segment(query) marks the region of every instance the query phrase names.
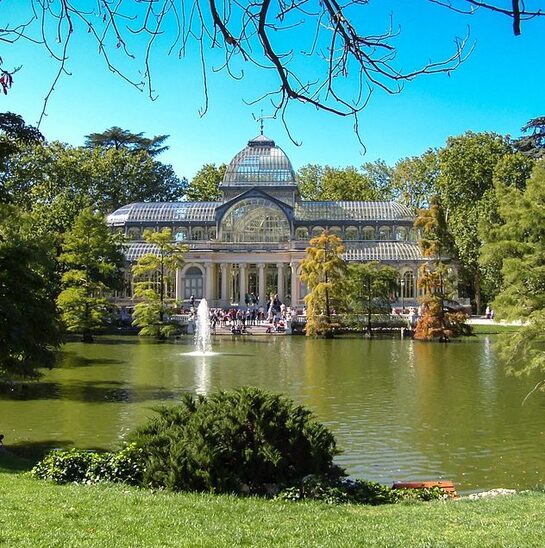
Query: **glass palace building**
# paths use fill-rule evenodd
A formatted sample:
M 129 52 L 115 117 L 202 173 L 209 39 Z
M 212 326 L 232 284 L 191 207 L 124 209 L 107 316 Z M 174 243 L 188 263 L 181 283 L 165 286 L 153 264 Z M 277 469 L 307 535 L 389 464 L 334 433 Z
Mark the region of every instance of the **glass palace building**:
M 166 227 L 171 228 L 174 240 L 186 243 L 189 248 L 183 267 L 176 272 L 176 285 L 168 290 L 180 302 L 205 297 L 212 306 L 243 305 L 251 293 L 257 296 L 260 305 L 268 302 L 270 293 L 277 293 L 280 299 L 287 304 L 302 306 L 307 289 L 300 279 L 302 262 L 310 239 L 322 233 L 324 229 L 339 236 L 345 244 L 345 259 L 350 262 L 379 261 L 397 268 L 400 276 L 400 299 L 407 305 L 416 303 L 417 291 L 416 283 L 419 266 L 425 261 L 417 243 L 413 212 L 402 204 L 392 201 L 306 201 L 301 199 L 292 165 L 285 153 L 268 137 L 261 135 L 251 141 L 231 160 L 220 187 L 223 197 L 217 202 L 133 203 L 120 208 L 108 216 L 108 222 L 112 229 L 123 232 L 127 238 L 126 259 L 133 264 L 141 255 L 153 252 L 154 246 L 143 241 L 143 231 L 147 228 L 161 230 Z

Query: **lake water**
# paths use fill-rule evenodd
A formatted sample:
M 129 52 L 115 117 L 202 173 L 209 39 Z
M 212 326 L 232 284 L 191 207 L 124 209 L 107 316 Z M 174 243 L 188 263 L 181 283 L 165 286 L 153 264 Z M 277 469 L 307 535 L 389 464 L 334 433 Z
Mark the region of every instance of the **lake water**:
M 480 336 L 447 345 L 395 339 L 368 340 L 364 339 L 312 340 L 301 337 L 251 337 L 243 339 L 217 338 L 213 343 L 218 355 L 204 359 L 187 355 L 192 349 L 191 339 L 161 344 L 130 337 L 100 337 L 95 344 L 69 343 L 63 349 L 60 367 L 46 373 L 40 382 L 0 393 L 0 432 L 5 433 L 5 445 L 98 448 L 117 448 L 127 432 L 153 414 L 152 407 L 163 402 L 175 402 L 183 392 L 203 393 L 250 384 L 283 393 L 311 409 L 334 433 L 343 452 L 336 460 L 353 476 L 389 483 L 395 480 L 451 479 L 462 493 L 494 487 L 527 488 L 545 484 L 545 395 L 539 392 L 522 402 L 537 380 L 508 377 L 494 355 L 493 337 Z

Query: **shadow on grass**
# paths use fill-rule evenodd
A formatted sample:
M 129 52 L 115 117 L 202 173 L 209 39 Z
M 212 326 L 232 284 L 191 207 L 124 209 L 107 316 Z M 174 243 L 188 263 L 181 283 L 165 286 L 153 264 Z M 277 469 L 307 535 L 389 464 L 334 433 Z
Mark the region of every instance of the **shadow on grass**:
M 65 449 L 73 447 L 73 442 L 69 440 L 43 440 L 45 441 L 21 442 L 13 444 L 6 443 L 4 450 L 0 451 L 0 472 L 13 473 L 19 473 L 29 470 L 50 451 L 54 449 Z
M 19 473 L 28 471 L 39 461 L 44 458 L 46 454 L 53 450 L 71 449 L 75 446 L 72 440 L 44 440 L 43 441 L 23 442 L 7 445 L 0 452 L 0 472 L 5 473 Z M 97 446 L 93 451 L 104 452 L 109 450 Z

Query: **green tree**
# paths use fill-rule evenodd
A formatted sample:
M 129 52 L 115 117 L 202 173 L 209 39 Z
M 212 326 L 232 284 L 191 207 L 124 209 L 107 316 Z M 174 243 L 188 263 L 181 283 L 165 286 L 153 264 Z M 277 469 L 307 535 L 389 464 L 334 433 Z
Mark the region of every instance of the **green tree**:
M 502 157 L 512 153 L 512 148 L 507 138 L 491 133 L 478 133 L 468 132 L 461 136 L 449 138 L 445 147 L 439 151 L 439 168 L 438 187 L 441 201 L 455 245 L 456 258 L 460 261 L 462 279 L 467 284 L 476 304 L 477 312 L 481 311 L 481 283 L 483 274 L 479 264 L 479 258 L 482 241 L 479 235 L 478 228 L 481 221 L 489 216 L 495 195 L 493 180 L 495 168 Z
M 55 352 L 61 342 L 61 328 L 56 308 L 54 292 L 56 288 L 52 247 L 45 238 L 35 238 L 29 222 L 28 215 L 22 214 L 14 207 L 0 204 L 0 377 L 8 378 L 37 376 L 38 368 L 54 366 Z
M 545 154 L 545 116 L 541 116 L 530 120 L 521 130 L 526 135 L 514 140 L 513 144 L 517 150 L 534 159 L 544 158 Z
M 134 297 L 139 300 L 135 306 L 133 317 L 133 325 L 140 327 L 139 334 L 143 336 L 154 336 L 160 341 L 176 332 L 177 324 L 171 321 L 170 317 L 174 310 L 174 300 L 168 297 L 168 288 L 174 286 L 174 277 L 176 269 L 182 267 L 184 255 L 187 251 L 187 246 L 172 242 L 172 231 L 166 228 L 159 232 L 148 229 L 144 231 L 144 239 L 155 246 L 155 251 L 142 256 L 132 268 L 133 277 L 136 281 L 134 293 Z
M 5 186 L 5 180 L 6 164 L 10 156 L 19 151 L 21 146 L 26 144 L 43 142 L 44 138 L 40 131 L 36 128 L 26 124 L 24 120 L 20 115 L 9 112 L 0 113 L 0 203 L 5 203 L 11 201 L 11 197 Z
M 305 297 L 305 301 L 307 308 L 307 315 L 306 332 L 307 336 L 322 336 L 326 338 L 332 338 L 337 327 L 332 318 L 332 310 L 339 312 L 344 308 L 344 302 L 346 298 L 346 290 L 345 286 L 347 265 L 342 256 L 344 249 L 341 239 L 337 236 L 324 231 L 321 235 L 310 240 L 305 259 L 302 262 L 302 269 L 301 280 L 306 282 L 310 291 Z
M 398 278 L 398 272 L 393 268 L 386 265 L 381 265 L 378 261 L 373 261 L 368 263 L 354 264 L 349 265 L 348 269 L 349 287 L 349 294 L 353 312 L 357 314 L 365 314 L 367 319 L 366 322 L 366 332 L 370 338 L 372 335 L 371 322 L 373 313 L 384 308 L 387 304 L 389 312 L 392 292 L 396 285 Z
M 221 197 L 221 193 L 219 186 L 223 179 L 227 166 L 221 163 L 217 168 L 215 164 L 205 164 L 196 174 L 187 187 L 186 198 L 189 201 L 218 201 Z
M 334 168 L 330 166 L 323 166 L 309 164 L 299 169 L 297 175 L 298 187 L 304 200 L 331 201 L 387 200 L 391 198 L 390 179 L 390 168 L 381 160 L 376 162 L 364 164 L 360 170 L 352 166 L 341 168 Z
M 10 157 L 4 178 L 5 187 L 14 202 L 28 210 L 38 207 L 53 207 L 59 201 L 68 206 L 68 213 L 78 212 L 90 203 L 105 214 L 131 202 L 146 201 L 168 201 L 181 199 L 185 193 L 187 181 L 178 179 L 171 167 L 154 160 L 144 151 L 131 152 L 124 149 L 87 149 L 83 147 L 73 147 L 57 142 L 22 147 L 20 151 Z M 70 214 L 61 216 L 67 219 L 69 227 L 74 216 Z
M 494 192 L 487 192 L 483 197 L 483 214 L 478 226 L 479 239 L 485 244 L 489 241 L 489 236 L 503 221 L 498 211 L 499 201 L 505 192 L 506 187 L 524 190 L 527 182 L 531 175 L 535 162 L 531 157 L 525 155 L 520 152 L 503 156 L 496 165 L 493 176 Z M 495 298 L 501 288 L 501 259 L 500 255 L 482 254 L 482 247 L 479 259 L 481 274 L 481 282 L 483 293 L 489 302 Z
M 498 189 L 499 205 L 499 214 L 503 222 L 495 227 L 489 234 L 489 240 L 483 249 L 483 257 L 492 256 L 500 258 L 502 278 L 501 290 L 492 303 L 497 318 L 508 320 L 524 320 L 524 325 L 516 333 L 503 335 L 500 340 L 500 353 L 506 361 L 511 371 L 526 374 L 536 370 L 545 371 L 545 354 L 543 350 L 545 342 L 545 164 L 541 161 L 536 163 L 531 177 L 523 190 L 505 185 Z
M 57 302 L 62 314 L 62 318 L 68 331 L 82 333 L 83 342 L 93 342 L 92 331 L 101 326 L 109 315 L 109 303 L 107 297 L 109 291 L 119 284 L 123 260 L 120 238 L 111 232 L 102 215 L 86 208 L 77 217 L 71 230 L 64 235 L 63 251 L 59 258 L 60 263 L 67 269 L 62 276 L 63 289 L 58 297 Z
M 129 130 L 122 129 L 116 125 L 100 133 L 93 133 L 86 136 L 85 147 L 92 149 L 96 148 L 121 150 L 124 149 L 133 152 L 138 152 L 143 151 L 154 157 L 169 149 L 169 147 L 164 144 L 170 135 L 159 135 L 152 138 L 147 138 L 143 136 L 143 132 L 137 133 L 133 133 Z
M 439 171 L 437 152 L 432 149 L 428 149 L 423 155 L 405 158 L 398 161 L 395 166 L 392 177 L 392 186 L 399 201 L 416 210 L 428 207 L 429 203 L 430 197 L 437 193 L 437 179 Z
M 371 162 L 365 162 L 360 169 L 363 175 L 369 182 L 376 195 L 378 200 L 389 200 L 393 198 L 393 179 L 394 169 L 390 166 L 388 166 L 384 160 L 380 159 Z M 360 200 L 369 198 L 356 198 Z
M 148 153 L 142 150 L 133 152 L 122 149 L 117 150 L 113 148 L 105 150 L 94 149 L 89 156 L 91 180 L 90 196 L 101 212 L 108 213 L 128 203 L 144 201 L 174 201 L 179 200 L 185 195 L 187 181 L 178 179 L 171 166 L 163 164 L 152 159 Z

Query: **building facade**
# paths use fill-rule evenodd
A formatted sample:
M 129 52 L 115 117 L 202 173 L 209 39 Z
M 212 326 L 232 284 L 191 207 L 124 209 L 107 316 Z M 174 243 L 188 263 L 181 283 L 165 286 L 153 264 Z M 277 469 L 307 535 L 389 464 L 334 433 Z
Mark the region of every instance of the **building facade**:
M 302 307 L 307 288 L 301 281 L 301 264 L 310 240 L 326 229 L 342 238 L 346 248 L 345 259 L 350 262 L 380 261 L 396 268 L 400 275 L 399 302 L 408 306 L 416 304 L 418 268 L 425 260 L 417 243 L 417 233 L 413 226 L 414 215 L 410 209 L 397 202 L 339 201 L 306 201 L 301 199 L 292 165 L 285 153 L 269 137 L 259 135 L 234 157 L 227 169 L 221 186 L 222 198 L 215 202 L 133 203 L 120 208 L 108 216 L 108 224 L 115 230 L 122 232 L 127 239 L 126 258 L 130 264 L 143 255 L 152 252 L 154 247 L 143 240 L 143 231 L 147 228 L 158 230 L 170 228 L 176 241 L 186 243 L 189 249 L 184 266 L 176 272 L 176 283 L 170 294 L 180 302 L 205 297 L 212 306 L 244 305 L 251 293 L 257 296 L 260 304 L 266 304 L 271 293 L 277 293 L 284 303 Z

